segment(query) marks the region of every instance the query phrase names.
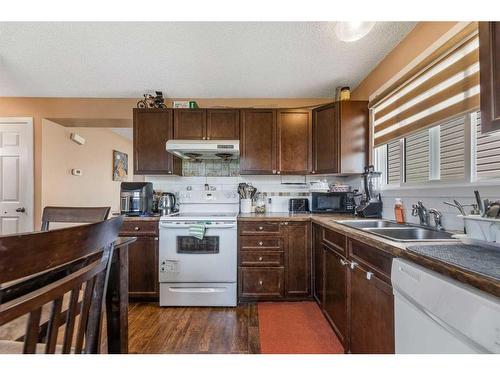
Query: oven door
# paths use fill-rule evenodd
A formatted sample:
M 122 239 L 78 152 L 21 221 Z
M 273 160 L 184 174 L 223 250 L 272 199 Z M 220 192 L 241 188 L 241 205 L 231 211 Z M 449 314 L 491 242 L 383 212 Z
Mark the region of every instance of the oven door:
M 188 283 L 217 282 L 236 282 L 237 272 L 237 226 L 235 221 L 208 224 L 204 237 L 201 241 L 189 234 L 190 223 L 170 223 L 164 222 L 160 223 L 159 261 L 160 265 L 159 274 L 160 282 L 184 282 Z

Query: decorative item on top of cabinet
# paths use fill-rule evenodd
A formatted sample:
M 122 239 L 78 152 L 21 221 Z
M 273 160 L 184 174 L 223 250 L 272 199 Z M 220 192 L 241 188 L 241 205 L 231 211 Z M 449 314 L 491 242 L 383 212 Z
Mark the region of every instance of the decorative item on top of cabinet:
M 134 118 L 133 125 L 134 174 L 140 175 L 142 174 L 157 175 L 161 174 L 170 175 L 182 175 L 182 161 L 178 158 L 167 152 L 165 147 L 166 141 L 173 138 L 173 109 L 140 109 L 134 108 L 133 113 Z
M 272 109 L 242 109 L 240 112 L 240 174 L 268 175 L 277 174 L 276 147 L 276 110 Z
M 479 22 L 479 41 L 480 83 L 481 131 L 483 134 L 500 130 L 500 22 Z
M 354 101 L 348 100 L 328 104 L 313 110 L 312 170 L 310 174 L 355 174 L 362 173 L 364 167 L 368 161 L 368 137 L 369 133 L 368 101 Z

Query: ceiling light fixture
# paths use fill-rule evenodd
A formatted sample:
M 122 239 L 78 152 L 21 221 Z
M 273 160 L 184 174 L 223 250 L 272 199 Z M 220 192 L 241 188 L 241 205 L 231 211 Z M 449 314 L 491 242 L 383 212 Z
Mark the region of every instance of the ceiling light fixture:
M 337 36 L 341 41 L 347 42 L 351 42 L 356 41 L 362 38 L 368 34 L 372 29 L 376 22 L 337 22 L 335 29 Z

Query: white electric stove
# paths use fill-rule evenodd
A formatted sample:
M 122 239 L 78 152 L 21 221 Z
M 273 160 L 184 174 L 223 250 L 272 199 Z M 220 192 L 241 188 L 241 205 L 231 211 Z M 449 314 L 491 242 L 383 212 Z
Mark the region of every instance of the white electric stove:
M 228 191 L 186 191 L 178 193 L 179 205 L 179 214 L 160 217 L 159 267 L 160 295 L 160 306 L 237 306 L 237 217 L 239 210 L 239 198 L 236 192 Z M 206 227 L 204 238 L 200 240 L 190 235 L 189 230 L 190 226 L 198 223 L 204 223 Z

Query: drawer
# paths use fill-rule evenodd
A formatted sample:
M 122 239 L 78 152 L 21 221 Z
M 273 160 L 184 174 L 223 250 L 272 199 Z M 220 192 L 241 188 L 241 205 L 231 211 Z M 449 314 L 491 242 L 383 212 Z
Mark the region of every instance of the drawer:
M 284 296 L 284 267 L 278 267 L 266 268 L 260 267 L 240 267 L 240 297 L 267 298 L 280 298 Z
M 238 224 L 240 229 L 240 235 L 279 235 L 281 231 L 281 222 L 277 221 L 275 222 L 241 222 Z
M 282 238 L 278 237 L 267 237 L 245 236 L 240 236 L 240 249 L 243 251 L 253 250 L 274 251 L 283 251 L 283 243 Z
M 393 256 L 389 254 L 361 242 L 350 239 L 348 247 L 349 253 L 349 257 L 379 273 L 383 277 L 390 282 L 391 269 Z
M 240 266 L 260 267 L 264 267 L 283 266 L 283 252 L 265 251 L 247 251 L 240 253 Z
M 334 231 L 324 228 L 323 231 L 323 238 L 322 238 L 324 242 L 332 247 L 336 248 L 337 250 L 341 250 L 340 252 L 344 255 L 346 254 L 345 250 L 346 246 L 346 237 L 343 235 Z
M 120 230 L 120 236 L 126 235 L 137 236 L 158 236 L 159 221 L 145 221 L 135 220 L 133 221 L 124 221 Z

